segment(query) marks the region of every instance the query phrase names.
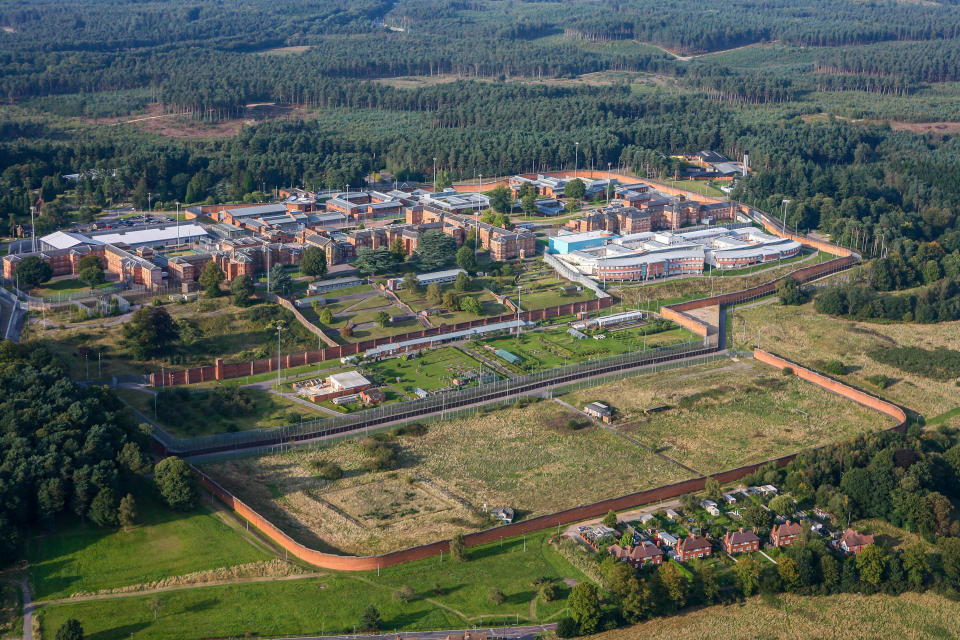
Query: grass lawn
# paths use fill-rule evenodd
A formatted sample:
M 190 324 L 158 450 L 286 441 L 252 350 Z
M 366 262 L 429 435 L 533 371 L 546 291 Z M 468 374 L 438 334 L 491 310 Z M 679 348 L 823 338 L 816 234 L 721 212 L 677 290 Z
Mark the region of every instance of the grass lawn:
M 305 419 L 324 417 L 325 413 L 258 388 L 247 388 L 243 391 L 253 400 L 254 409 L 249 415 L 231 416 L 218 414 L 209 407 L 209 392 L 204 391 L 191 394 L 188 401 L 177 400 L 176 412 L 166 412 L 160 404 L 164 402 L 163 394 L 158 397 L 158 422 L 167 432 L 179 437 L 190 437 L 258 428 L 280 427 Z M 153 418 L 154 412 L 154 395 L 131 389 L 117 389 L 118 395 L 147 416 Z
M 773 605 L 764 603 L 759 597 L 750 598 L 743 606 L 715 606 L 688 611 L 684 615 L 667 618 L 657 618 L 641 624 L 591 636 L 591 640 L 633 640 L 637 638 L 652 640 L 699 640 L 704 638 L 791 640 L 798 638 L 818 638 L 824 640 L 847 640 L 853 636 L 861 638 L 909 638 L 913 640 L 956 638 L 956 620 L 960 618 L 960 602 L 929 592 L 920 594 L 909 592 L 898 596 L 841 594 L 815 597 L 809 596 L 779 595 Z
M 688 179 L 690 180 L 670 181 L 664 181 L 664 184 L 702 195 L 720 198 L 724 198 L 728 195 L 718 188 L 707 184 L 708 181 Z
M 475 298 L 480 304 L 483 312 L 481 316 L 456 310 L 454 311 L 444 310 L 429 317 L 433 325 L 445 324 L 450 325 L 477 319 L 483 317 L 502 315 L 508 312 L 507 307 L 498 303 L 492 294 L 481 290 L 461 293 L 457 294 L 461 297 L 467 296 Z M 396 292 L 399 298 L 417 312 L 437 307 L 428 303 L 425 296 L 425 291 L 417 292 L 402 289 Z M 453 285 L 447 285 L 440 288 L 443 293 L 453 290 Z
M 93 592 L 103 589 L 147 583 L 169 577 L 199 571 L 269 560 L 272 556 L 239 531 L 239 525 L 230 526 L 203 506 L 189 513 L 174 512 L 164 507 L 156 496 L 153 487 L 144 483 L 136 494 L 139 525 L 129 531 L 102 529 L 89 524 L 72 523 L 61 526 L 55 532 L 31 538 L 29 546 L 29 568 L 34 600 L 41 600 L 67 597 L 80 591 Z
M 775 262 L 769 262 L 739 269 L 734 269 L 726 270 L 705 268 L 704 274 L 715 277 L 728 277 L 744 275 L 782 266 L 787 265 L 792 265 L 796 268 L 803 266 L 811 266 L 833 258 L 833 256 L 816 251 L 810 252 L 804 249 L 801 254 L 788 259 Z M 803 265 L 797 265 L 798 262 L 803 262 Z
M 448 629 L 475 625 L 486 626 L 519 622 L 538 623 L 554 620 L 564 611 L 569 588 L 558 581 L 565 579 L 583 580 L 583 575 L 548 544 L 548 531 L 526 536 L 526 551 L 520 538 L 470 549 L 468 563 L 455 563 L 445 556 L 442 566 L 438 558 L 416 561 L 374 572 L 351 574 L 333 572 L 320 578 L 199 588 L 162 594 L 159 619 L 155 621 L 150 596 L 59 605 L 43 609 L 41 629 L 49 635 L 69 616 L 80 620 L 88 637 L 100 640 L 126 640 L 130 638 L 149 640 L 185 640 L 216 637 L 242 637 L 251 631 L 266 637 L 328 633 L 351 633 L 369 604 L 376 606 L 382 616 L 382 630 Z M 536 592 L 531 583 L 539 576 L 559 582 L 560 597 L 551 603 L 534 602 Z M 402 586 L 410 586 L 417 596 L 405 604 L 391 595 Z M 506 601 L 498 606 L 490 602 L 488 594 L 495 587 L 506 595 Z
M 795 377 L 785 377 L 777 370 L 751 359 L 738 362 L 724 361 L 663 374 L 632 378 L 567 394 L 565 399 L 579 408 L 592 401 L 607 402 L 620 413 L 614 425 L 630 436 L 703 473 L 709 473 L 775 457 L 817 445 L 844 440 L 859 434 L 894 426 L 890 419 Z M 650 415 L 644 410 L 668 407 Z
M 369 364 L 368 368 L 380 376 L 386 382 L 397 386 L 409 394 L 413 394 L 414 389 L 418 387 L 427 390 L 451 387 L 453 378 L 468 372 L 475 372 L 481 368 L 481 362 L 455 347 L 442 347 L 438 349 L 422 351 L 419 357 L 405 361 L 400 357 L 392 358 Z M 487 366 L 484 371 L 485 375 L 492 373 Z M 398 376 L 402 380 L 397 382 Z
M 642 350 L 644 343 L 647 349 L 696 340 L 698 336 L 678 326 L 673 329 L 647 336 L 645 342 L 638 327 L 617 331 L 606 331 L 604 339 L 598 340 L 591 338 L 578 340 L 569 335 L 564 328 L 525 332 L 518 336 L 507 336 L 480 341 L 479 345 L 488 345 L 497 349 L 503 349 L 521 357 L 524 363 L 516 367 L 517 372 L 536 371 L 553 368 L 569 364 Z M 497 356 L 484 350 L 490 356 L 503 364 Z
M 737 329 L 733 332 L 737 348 L 754 348 L 759 330 L 762 347 L 801 364 L 815 368 L 832 359 L 838 359 L 846 365 L 848 373 L 837 377 L 845 382 L 895 402 L 932 418 L 942 417 L 941 422 L 953 426 L 960 425 L 960 413 L 948 413 L 960 408 L 960 389 L 953 380 L 935 380 L 919 376 L 873 360 L 867 354 L 871 349 L 896 345 L 934 349 L 939 346 L 960 350 L 960 321 L 931 324 L 862 322 L 818 314 L 811 303 L 798 307 L 785 307 L 776 302 L 764 305 L 735 311 Z M 867 380 L 877 374 L 886 376 L 892 381 L 885 389 L 879 389 Z M 746 320 L 746 342 L 742 327 Z
M 21 638 L 23 624 L 22 611 L 22 593 L 19 586 L 0 581 L 0 638 Z
M 401 437 L 395 444 L 400 459 L 397 471 L 368 472 L 363 469 L 368 456 L 356 439 L 313 451 L 298 449 L 279 455 L 236 460 L 204 466 L 208 473 L 300 541 L 348 553 L 377 553 L 449 537 L 459 531 L 468 531 L 490 526 L 468 508 L 482 509 L 483 504 L 511 506 L 524 518 L 687 478 L 687 472 L 606 430 L 592 426 L 572 430 L 567 423 L 575 415 L 555 402 L 543 401 L 524 408 L 500 408 L 488 413 L 430 424 L 426 435 Z M 316 477 L 314 467 L 320 461 L 336 462 L 344 471 L 344 478 L 331 482 Z M 370 491 L 381 485 L 390 496 Z
M 75 278 L 69 278 L 49 282 L 30 291 L 30 295 L 38 297 L 55 297 L 59 294 L 69 294 L 90 291 L 91 287 Z M 105 282 L 93 288 L 98 289 L 108 288 L 116 285 L 116 282 Z
M 540 309 L 559 305 L 585 301 L 594 299 L 595 295 L 593 291 L 584 287 L 578 292 L 572 295 L 564 294 L 560 287 L 569 286 L 571 282 L 558 276 L 554 270 L 538 261 L 528 264 L 517 280 L 522 287 L 520 298 L 520 306 L 525 310 Z M 503 293 L 509 296 L 511 300 L 516 301 L 516 287 L 504 289 Z
M 278 320 L 285 321 L 287 329 L 282 333 L 283 349 L 285 353 L 316 349 L 318 339 L 278 305 L 263 302 L 247 308 L 233 306 L 228 296 L 215 299 L 201 298 L 194 302 L 181 304 L 171 303 L 162 305 L 175 321 L 189 320 L 197 326 L 200 334 L 190 345 L 177 344 L 168 358 L 145 361 L 134 360 L 123 342 L 121 326 L 101 327 L 110 318 L 97 323 L 88 323 L 81 328 L 48 329 L 34 334 L 58 344 L 75 379 L 85 376 L 84 359 L 76 350 L 81 345 L 88 345 L 92 354 L 90 361 L 91 376 L 95 376 L 98 353 L 102 354 L 103 377 L 107 378 L 118 373 L 147 373 L 160 370 L 162 364 L 168 369 L 212 365 L 216 357 L 222 357 L 227 362 L 243 362 L 277 355 L 277 332 L 271 325 Z

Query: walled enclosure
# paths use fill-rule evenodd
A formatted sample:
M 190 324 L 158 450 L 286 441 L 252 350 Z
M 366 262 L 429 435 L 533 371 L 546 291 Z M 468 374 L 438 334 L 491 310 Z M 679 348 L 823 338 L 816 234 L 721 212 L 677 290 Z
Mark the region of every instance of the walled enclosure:
M 376 556 L 342 556 L 317 551 L 295 541 L 278 527 L 231 494 L 201 471 L 198 471 L 201 484 L 235 512 L 259 529 L 274 542 L 296 557 L 319 567 L 335 570 L 357 571 L 372 570 L 432 556 L 449 551 L 449 541 L 441 541 Z M 467 546 L 479 545 L 506 537 L 529 533 L 550 527 L 568 524 L 603 515 L 612 510 L 617 511 L 675 497 L 704 489 L 707 477 L 700 477 L 593 503 L 466 535 L 464 539 Z M 900 407 L 777 356 L 758 349 L 753 354 L 757 360 L 778 368 L 789 367 L 794 374 L 802 379 L 894 419 L 897 423 L 890 430 L 904 431 L 908 417 Z M 709 475 L 723 485 L 736 480 L 771 462 L 783 467 L 796 457 L 797 453 Z

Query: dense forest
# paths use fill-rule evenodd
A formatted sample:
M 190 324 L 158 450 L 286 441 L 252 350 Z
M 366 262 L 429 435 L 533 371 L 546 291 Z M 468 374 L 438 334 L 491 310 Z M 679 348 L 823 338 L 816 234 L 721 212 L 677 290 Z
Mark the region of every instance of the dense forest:
M 39 191 L 45 206 L 38 225 L 43 232 L 116 201 L 188 202 L 257 199 L 277 186 L 337 187 L 360 184 L 369 172 L 386 170 L 400 179 L 422 179 L 432 171 L 432 159 L 455 180 L 572 167 L 577 142 L 580 167 L 620 167 L 665 179 L 680 167 L 670 155 L 710 148 L 736 159 L 749 151 L 754 171 L 733 193 L 736 198 L 774 212 L 787 198 L 786 223 L 801 230 L 820 229 L 870 257 L 897 254 L 909 260 L 922 244 L 937 240 L 948 254 L 960 250 L 960 144 L 950 133 L 923 135 L 890 127 L 882 114 L 941 120 L 957 117 L 955 85 L 960 5 L 815 0 L 800 8 L 789 2 L 738 0 L 720 7 L 696 0 L 644 3 L 622 0 L 611 6 L 587 0 L 563 2 L 416 0 L 309 3 L 297 0 L 226 7 L 207 1 L 136 2 L 4 1 L 0 1 L 0 96 L 10 104 L 0 108 L 0 221 L 7 232 L 26 219 Z M 205 123 L 249 116 L 250 103 L 273 103 L 291 110 L 295 117 L 245 125 L 235 137 L 183 140 L 148 134 L 136 127 L 100 125 L 96 120 L 140 113 L 177 113 Z M 57 196 L 73 186 L 59 176 L 83 173 L 69 208 Z M 424 78 L 415 88 L 399 88 L 388 81 L 401 75 Z M 627 74 L 596 82 L 571 79 L 598 72 Z M 739 49 L 686 59 L 658 47 L 689 53 Z M 869 120 L 854 123 L 844 117 L 851 112 L 876 114 Z

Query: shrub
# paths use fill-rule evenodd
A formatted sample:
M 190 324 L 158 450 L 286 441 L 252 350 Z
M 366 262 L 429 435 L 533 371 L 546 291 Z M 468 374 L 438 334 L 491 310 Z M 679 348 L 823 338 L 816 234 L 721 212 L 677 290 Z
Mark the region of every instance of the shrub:
M 343 471 L 336 463 L 328 461 L 314 461 L 312 465 L 314 469 L 316 476 L 331 481 L 339 479 L 343 477 Z
M 842 361 L 834 359 L 827 362 L 823 365 L 824 372 L 833 375 L 845 375 L 847 372 L 847 367 Z
M 876 387 L 881 390 L 886 388 L 891 384 L 891 380 L 886 376 L 882 374 L 875 374 L 867 378 L 867 381 Z
M 489 598 L 491 602 L 495 605 L 500 605 L 504 603 L 506 599 L 505 595 L 500 589 L 496 588 L 492 588 L 489 592 Z
M 784 366 L 781 370 L 781 374 L 784 376 L 790 376 L 794 373 L 792 368 L 788 366 Z
M 363 448 L 368 457 L 364 464 L 364 468 L 368 471 L 383 471 L 396 469 L 399 461 L 395 450 L 391 445 L 369 438 L 363 442 Z
M 398 590 L 393 592 L 393 599 L 399 602 L 406 603 L 412 600 L 416 595 L 413 589 L 408 585 L 404 585 Z

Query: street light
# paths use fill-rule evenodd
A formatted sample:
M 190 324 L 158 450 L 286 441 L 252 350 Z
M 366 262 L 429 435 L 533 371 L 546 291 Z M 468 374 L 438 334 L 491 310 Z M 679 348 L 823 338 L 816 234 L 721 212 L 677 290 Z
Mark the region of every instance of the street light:
M 30 206 L 31 218 L 31 223 L 32 245 L 32 252 L 36 252 L 36 240 L 35 227 L 34 220 L 35 206 Z
M 578 152 L 579 142 L 575 142 L 575 180 L 578 176 Z
M 435 194 L 437 192 L 436 169 L 436 162 L 437 158 L 435 156 L 433 159 L 433 190 Z
M 789 199 L 783 199 L 781 204 L 782 230 L 784 235 L 786 235 L 785 211 L 786 205 L 790 204 L 793 201 Z
M 176 201 L 176 218 L 177 240 L 177 247 L 179 248 L 180 243 L 179 224 L 179 208 L 180 204 L 179 201 Z
M 280 385 L 281 385 L 281 346 L 280 342 L 281 336 L 281 332 L 284 328 L 283 323 L 279 322 L 275 325 L 278 332 L 278 363 L 277 376 L 278 392 L 282 392 Z

